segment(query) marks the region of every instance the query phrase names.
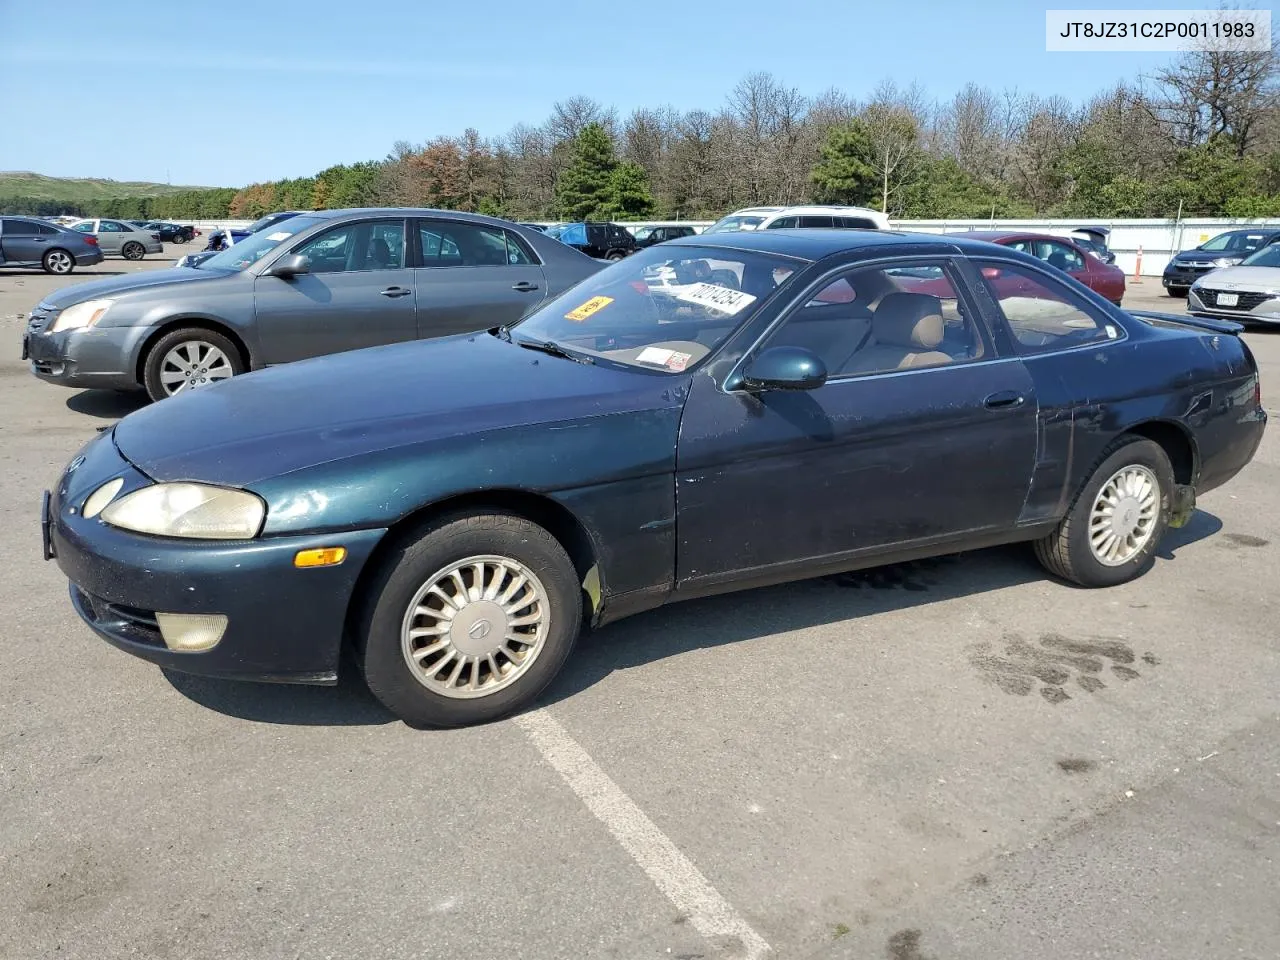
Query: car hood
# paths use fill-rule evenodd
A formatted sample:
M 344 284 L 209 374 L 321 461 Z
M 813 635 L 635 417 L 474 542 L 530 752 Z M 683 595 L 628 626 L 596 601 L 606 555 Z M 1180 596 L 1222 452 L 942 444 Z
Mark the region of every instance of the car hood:
M 1215 270 L 1198 281 L 1198 286 L 1211 286 L 1218 288 L 1228 284 L 1227 289 L 1237 288 L 1254 291 L 1280 290 L 1280 267 L 1242 266 L 1235 266 Z
M 232 271 L 215 271 L 184 268 L 171 268 L 138 274 L 113 277 L 74 285 L 47 297 L 41 302 L 57 309 L 64 309 L 74 304 L 101 297 L 113 297 L 145 289 L 183 283 L 213 280 L 229 275 Z
M 113 430 L 120 453 L 156 481 L 193 480 L 239 487 L 324 463 L 412 444 L 511 428 L 680 406 L 687 378 L 575 362 L 529 350 L 482 332 L 449 338 L 371 348 L 291 364 L 245 375 L 203 390 L 166 399 L 125 417 Z
M 1223 251 L 1209 251 L 1198 249 L 1192 249 L 1177 253 L 1172 259 L 1179 262 L 1194 261 L 1211 262 L 1220 258 L 1235 257 L 1242 259 L 1244 255 Z

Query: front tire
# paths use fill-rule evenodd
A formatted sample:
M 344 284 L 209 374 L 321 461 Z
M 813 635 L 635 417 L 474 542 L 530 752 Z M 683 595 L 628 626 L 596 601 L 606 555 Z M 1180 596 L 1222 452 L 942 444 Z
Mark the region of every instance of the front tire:
M 1108 447 L 1057 530 L 1034 544 L 1035 555 L 1050 574 L 1084 587 L 1114 586 L 1134 579 L 1146 571 L 1168 525 L 1175 480 L 1168 456 L 1157 443 L 1135 436 L 1122 437 Z
M 496 512 L 481 514 L 453 514 L 431 524 L 388 556 L 366 592 L 355 638 L 358 661 L 372 693 L 406 724 L 418 728 L 455 727 L 493 721 L 529 705 L 560 671 L 575 644 L 582 624 L 582 599 L 575 569 L 563 546 L 545 529 L 517 515 Z
M 131 241 L 124 245 L 121 252 L 124 259 L 132 261 L 142 260 L 145 255 L 145 249 L 139 242 Z
M 608 253 L 606 258 L 610 261 L 619 261 L 625 258 L 625 252 L 615 250 Z
M 161 337 L 148 351 L 143 369 L 143 384 L 150 399 L 156 401 L 181 393 L 200 388 L 245 372 L 245 366 L 238 347 L 226 336 L 207 329 L 188 327 L 172 331 Z
M 1187 298 L 1189 291 L 1189 287 L 1177 287 L 1171 286 L 1166 288 L 1168 295 L 1174 298 Z
M 75 265 L 75 259 L 69 252 L 60 248 L 55 248 L 47 251 L 42 258 L 42 268 L 47 273 L 55 275 L 66 275 L 73 272 Z

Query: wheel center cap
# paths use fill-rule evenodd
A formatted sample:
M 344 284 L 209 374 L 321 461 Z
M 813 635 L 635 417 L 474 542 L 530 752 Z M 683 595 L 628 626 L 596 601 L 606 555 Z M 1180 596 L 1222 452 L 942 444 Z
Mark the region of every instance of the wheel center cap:
M 483 656 L 497 649 L 506 631 L 506 613 L 496 602 L 485 600 L 469 602 L 451 621 L 449 637 L 451 643 L 458 651 L 468 656 Z
M 1135 500 L 1125 499 L 1118 505 L 1113 518 L 1112 527 L 1114 532 L 1120 536 L 1128 536 L 1136 529 L 1140 513 L 1139 505 Z

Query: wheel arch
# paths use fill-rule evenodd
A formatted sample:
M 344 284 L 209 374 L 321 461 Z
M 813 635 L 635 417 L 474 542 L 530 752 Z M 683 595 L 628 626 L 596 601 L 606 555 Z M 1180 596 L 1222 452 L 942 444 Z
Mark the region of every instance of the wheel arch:
M 203 329 L 227 337 L 236 347 L 246 371 L 253 369 L 252 355 L 243 338 L 230 326 L 220 321 L 200 316 L 181 316 L 166 320 L 146 337 L 139 349 L 134 366 L 135 381 L 140 385 L 144 383 L 146 361 L 152 348 L 159 339 L 176 330 L 184 328 Z
M 1152 419 L 1130 425 L 1122 432 L 1150 440 L 1160 446 L 1169 458 L 1174 474 L 1175 482 L 1180 485 L 1193 486 L 1198 478 L 1200 470 L 1199 450 L 1192 433 L 1184 424 L 1169 420 Z
M 589 620 L 593 618 L 603 589 L 603 575 L 598 561 L 600 554 L 597 543 L 582 520 L 560 502 L 549 496 L 513 488 L 503 488 L 450 495 L 422 506 L 404 515 L 389 528 L 366 561 L 353 588 L 346 618 L 348 640 L 352 635 L 352 628 L 361 611 L 370 583 L 395 551 L 416 540 L 424 527 L 445 516 L 452 514 L 499 512 L 515 514 L 546 529 L 564 548 L 573 564 L 580 584 L 584 582 L 594 567 L 597 579 L 596 596 L 584 601 L 584 615 Z

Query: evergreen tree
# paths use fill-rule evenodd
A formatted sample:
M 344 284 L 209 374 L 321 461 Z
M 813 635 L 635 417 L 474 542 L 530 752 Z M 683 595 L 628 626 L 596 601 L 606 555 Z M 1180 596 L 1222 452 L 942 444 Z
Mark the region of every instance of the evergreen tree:
M 570 159 L 567 167 L 560 176 L 556 186 L 556 204 L 558 215 L 568 221 L 599 219 L 607 216 L 611 202 L 616 196 L 614 176 L 618 163 L 612 138 L 601 124 L 592 122 L 585 126 L 572 141 Z

